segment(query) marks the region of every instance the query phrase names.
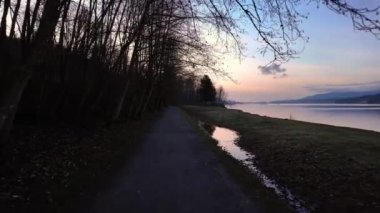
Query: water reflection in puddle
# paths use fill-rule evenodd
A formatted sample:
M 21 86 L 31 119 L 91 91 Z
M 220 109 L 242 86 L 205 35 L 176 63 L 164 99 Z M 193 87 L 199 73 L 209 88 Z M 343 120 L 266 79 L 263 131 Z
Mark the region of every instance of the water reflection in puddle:
M 255 156 L 239 147 L 236 142 L 239 138 L 238 133 L 232 130 L 225 128 L 214 126 L 203 122 L 199 122 L 199 125 L 214 138 L 218 142 L 218 146 L 222 149 L 228 153 L 234 158 L 242 162 L 254 175 L 258 177 L 263 184 L 267 187 L 272 189 L 281 199 L 286 199 L 288 203 L 300 213 L 306 213 L 310 211 L 304 207 L 301 200 L 297 198 L 286 188 L 279 185 L 272 179 L 271 179 L 260 171 L 255 165 L 254 160 Z

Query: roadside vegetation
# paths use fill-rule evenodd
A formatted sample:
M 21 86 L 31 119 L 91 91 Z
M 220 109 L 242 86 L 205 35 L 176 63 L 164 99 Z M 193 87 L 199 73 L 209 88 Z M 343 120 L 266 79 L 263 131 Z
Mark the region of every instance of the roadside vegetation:
M 255 115 L 236 110 L 214 107 L 187 106 L 183 108 L 195 118 L 204 120 L 210 123 L 238 131 L 241 136 L 239 145 L 256 155 L 257 165 L 263 172 L 272 177 L 278 182 L 290 189 L 318 212 L 375 212 L 380 210 L 380 133 L 356 129 L 323 125 L 284 119 L 278 119 Z
M 1 165 L 0 174 L 0 212 L 69 212 L 77 206 L 79 201 L 90 203 L 104 183 L 133 155 L 135 148 L 143 135 L 160 112 L 147 114 L 139 120 L 115 124 L 110 127 L 98 126 L 89 127 L 77 126 L 73 127 L 66 124 L 50 126 L 46 125 L 40 126 L 17 125 L 14 131 L 14 152 L 17 153 L 11 164 Z

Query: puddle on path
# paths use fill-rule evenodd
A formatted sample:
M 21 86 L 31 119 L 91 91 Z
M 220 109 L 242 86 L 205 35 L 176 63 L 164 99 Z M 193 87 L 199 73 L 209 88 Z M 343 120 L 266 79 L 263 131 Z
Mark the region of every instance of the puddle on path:
M 255 164 L 255 155 L 244 150 L 236 144 L 239 139 L 238 133 L 234 131 L 229 129 L 211 125 L 203 122 L 199 121 L 199 126 L 203 129 L 214 139 L 218 142 L 218 146 L 222 149 L 228 153 L 234 158 L 242 162 L 257 178 L 268 188 L 272 189 L 281 199 L 285 199 L 297 212 L 302 213 L 307 213 L 311 211 L 304 207 L 303 202 L 292 194 L 287 188 L 279 185 L 272 179 L 264 174 L 259 170 Z

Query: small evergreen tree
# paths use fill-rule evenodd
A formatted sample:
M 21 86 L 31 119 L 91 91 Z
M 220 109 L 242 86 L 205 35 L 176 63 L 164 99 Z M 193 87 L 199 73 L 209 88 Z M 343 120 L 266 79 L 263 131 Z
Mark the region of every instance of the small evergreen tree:
M 204 75 L 200 81 L 200 85 L 198 91 L 198 93 L 202 102 L 215 102 L 216 96 L 216 90 L 211 80 L 208 75 Z
M 223 87 L 221 85 L 217 90 L 216 98 L 217 104 L 221 105 L 225 104 L 224 103 L 227 99 L 227 95 Z

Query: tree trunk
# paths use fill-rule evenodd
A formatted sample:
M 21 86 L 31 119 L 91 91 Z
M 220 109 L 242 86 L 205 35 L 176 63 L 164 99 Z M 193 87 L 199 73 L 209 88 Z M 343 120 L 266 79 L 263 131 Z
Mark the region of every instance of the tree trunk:
M 111 121 L 117 121 L 115 120 L 119 119 L 121 113 L 125 100 L 126 96 L 129 86 L 129 77 L 124 85 L 123 89 L 121 93 L 115 108 L 112 113 Z
M 27 36 L 27 31 L 29 27 L 30 21 L 29 23 L 30 19 L 30 0 L 27 0 L 25 8 L 24 16 L 23 21 L 22 27 L 21 36 L 20 35 L 22 41 L 25 43 L 27 43 L 26 34 Z
M 30 55 L 24 58 L 18 67 L 12 69 L 7 71 L 2 76 L 0 84 L 1 88 L 0 93 L 0 143 L 3 148 L 6 143 L 9 133 L 12 126 L 16 110 L 24 90 L 33 73 L 33 68 L 43 57 L 44 48 L 53 36 L 58 19 L 59 18 L 61 1 L 53 0 L 47 0 L 45 5 L 40 24 L 37 34 L 36 39 L 33 44 L 34 48 Z
M 26 73 L 21 69 L 15 70 L 17 69 L 11 70 L 13 72 L 7 72 L 12 76 L 3 78 L 5 76 L 3 75 L 0 81 L 0 86 L 1 84 L 0 91 L 0 144 L 1 148 L 5 147 L 6 143 L 8 137 L 13 124 L 14 117 L 17 110 L 17 107 L 20 100 L 23 92 L 31 76 L 30 74 L 23 74 Z M 15 75 L 16 72 L 19 75 Z
M 35 5 L 33 10 L 32 19 L 30 23 L 30 25 L 26 34 L 26 36 L 27 40 L 31 40 L 32 34 L 34 31 L 35 25 L 37 18 L 38 12 L 41 4 L 41 0 L 36 0 Z
M 12 38 L 14 37 L 15 31 L 15 26 L 17 21 L 18 13 L 20 8 L 21 2 L 21 0 L 17 0 L 17 2 L 15 8 L 14 14 L 12 20 L 10 31 L 10 33 L 9 37 Z
M 0 41 L 4 39 L 5 39 L 6 35 L 7 18 L 9 7 L 10 9 L 10 0 L 5 0 L 4 2 L 3 15 L 1 20 L 0 33 Z
M 146 112 L 147 107 L 149 103 L 151 100 L 151 99 L 153 92 L 154 85 L 152 85 L 148 94 L 147 98 L 145 102 L 142 102 L 143 104 L 141 108 L 141 112 L 140 114 L 144 113 L 145 112 Z
M 144 101 L 146 96 L 148 96 L 149 91 L 148 88 L 145 87 L 142 94 L 141 93 L 141 98 L 136 100 L 138 101 L 137 102 L 135 111 L 133 115 L 133 117 L 138 118 L 140 118 L 141 110 L 143 106 Z
M 124 103 L 125 99 L 129 86 L 130 81 L 130 77 L 132 77 L 128 74 L 133 71 L 134 68 L 137 63 L 137 56 L 138 52 L 139 38 L 138 38 L 135 44 L 135 46 L 132 55 L 131 61 L 129 66 L 127 67 L 126 72 L 126 81 L 123 87 L 123 89 L 119 97 L 118 97 L 116 106 L 112 113 L 111 120 L 112 121 L 116 121 L 120 116 Z M 127 55 L 126 58 L 128 55 L 127 53 Z

